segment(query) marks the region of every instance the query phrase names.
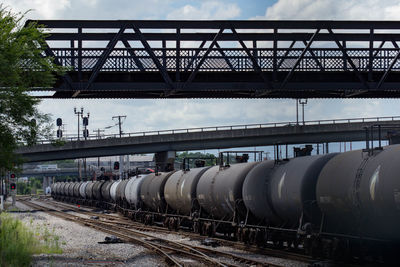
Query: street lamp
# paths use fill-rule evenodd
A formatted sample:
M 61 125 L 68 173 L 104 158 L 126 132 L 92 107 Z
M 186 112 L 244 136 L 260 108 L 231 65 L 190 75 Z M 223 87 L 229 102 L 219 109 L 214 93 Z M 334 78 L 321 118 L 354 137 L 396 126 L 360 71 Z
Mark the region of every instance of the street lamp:
M 307 103 L 307 99 L 299 99 L 299 104 L 303 105 L 302 106 L 302 117 L 303 125 L 305 125 L 304 114 L 304 107 Z
M 74 112 L 76 116 L 77 114 L 78 120 L 78 140 L 80 140 L 80 118 L 82 118 L 84 127 L 85 127 L 83 134 L 84 138 L 85 136 L 85 140 L 87 139 L 88 135 L 87 127 L 88 125 L 88 121 L 90 114 L 88 111 L 86 118 L 83 114 L 84 113 L 84 109 L 82 106 L 79 112 L 75 106 L 74 108 Z

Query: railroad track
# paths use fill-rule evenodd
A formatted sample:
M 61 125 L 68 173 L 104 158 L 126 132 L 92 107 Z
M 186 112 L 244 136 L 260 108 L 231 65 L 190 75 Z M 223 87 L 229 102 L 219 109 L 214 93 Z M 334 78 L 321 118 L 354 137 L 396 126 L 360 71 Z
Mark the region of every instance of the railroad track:
M 24 204 L 34 209 L 43 211 L 63 219 L 76 222 L 82 225 L 87 226 L 118 237 L 127 242 L 139 244 L 157 253 L 163 257 L 168 264 L 173 264 L 177 266 L 183 266 L 184 264 L 178 256 L 182 256 L 191 258 L 208 265 L 219 266 L 241 266 L 244 264 L 248 265 L 265 266 L 277 267 L 283 265 L 279 265 L 263 261 L 256 260 L 232 253 L 203 247 L 184 244 L 180 242 L 173 241 L 166 239 L 152 236 L 135 229 L 129 229 L 116 223 L 113 221 L 102 221 L 69 214 L 57 209 L 47 207 L 42 204 L 35 203 L 27 199 L 18 199 Z M 207 254 L 216 256 L 211 258 Z M 83 214 L 88 214 L 85 212 L 79 211 Z
M 127 227 L 133 227 L 137 230 L 148 232 L 155 232 L 168 234 L 174 231 L 172 231 L 158 226 L 151 226 L 143 225 L 142 223 L 133 221 L 125 217 L 121 216 L 116 216 L 107 214 L 103 214 L 89 210 L 94 208 L 85 206 L 78 208 L 72 204 L 68 204 L 52 200 L 51 199 L 50 204 L 68 210 L 80 213 L 84 213 L 91 216 L 97 216 L 104 219 L 112 221 L 120 225 L 124 225 Z M 225 246 L 247 251 L 268 256 L 293 260 L 307 263 L 311 263 L 315 261 L 313 258 L 307 255 L 266 247 L 259 247 L 254 245 L 250 245 L 221 238 L 213 237 L 212 239 L 216 241 L 220 244 Z M 198 234 L 182 230 L 180 230 L 175 233 L 197 240 L 201 240 L 204 238 Z

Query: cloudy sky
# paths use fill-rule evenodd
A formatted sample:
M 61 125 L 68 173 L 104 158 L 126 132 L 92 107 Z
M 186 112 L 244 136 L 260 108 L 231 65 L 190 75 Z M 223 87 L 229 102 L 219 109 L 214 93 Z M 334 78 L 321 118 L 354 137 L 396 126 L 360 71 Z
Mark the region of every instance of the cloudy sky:
M 28 13 L 27 18 L 34 19 L 172 19 L 230 19 L 234 20 L 263 19 L 271 20 L 280 19 L 322 19 L 371 20 L 400 20 L 400 2 L 392 0 L 256 0 L 146 0 L 20 0 L 1 0 L 4 4 L 16 11 L 33 10 Z M 90 122 L 90 131 L 114 124 L 111 117 L 117 115 L 128 115 L 122 128 L 125 132 L 223 125 L 261 123 L 268 122 L 295 121 L 295 100 L 89 100 L 44 100 L 40 105 L 40 111 L 53 114 L 53 118 L 61 117 L 66 125 L 66 133 L 76 133 L 76 118 L 73 113 L 73 107 L 83 107 L 91 113 Z M 399 115 L 399 100 L 310 100 L 306 108 L 306 120 L 341 118 L 387 116 Z M 117 128 L 113 127 L 107 133 L 117 133 Z

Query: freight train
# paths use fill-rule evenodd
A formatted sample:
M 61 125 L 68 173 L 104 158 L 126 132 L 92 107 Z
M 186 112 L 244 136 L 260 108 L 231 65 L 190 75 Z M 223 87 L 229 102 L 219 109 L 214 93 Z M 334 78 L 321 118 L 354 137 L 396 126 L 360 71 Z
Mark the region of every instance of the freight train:
M 305 253 L 328 258 L 344 258 L 367 257 L 380 260 L 399 248 L 400 236 L 400 145 L 393 145 L 371 150 L 357 150 L 348 152 L 300 157 L 278 161 L 270 160 L 259 162 L 240 163 L 226 166 L 221 165 L 168 172 L 153 173 L 146 175 L 137 175 L 125 180 L 103 180 L 79 182 L 58 182 L 52 185 L 52 197 L 58 200 L 90 205 L 117 210 L 134 219 L 147 224 L 161 224 L 171 229 L 185 229 L 209 236 L 219 235 L 245 242 L 300 250 Z

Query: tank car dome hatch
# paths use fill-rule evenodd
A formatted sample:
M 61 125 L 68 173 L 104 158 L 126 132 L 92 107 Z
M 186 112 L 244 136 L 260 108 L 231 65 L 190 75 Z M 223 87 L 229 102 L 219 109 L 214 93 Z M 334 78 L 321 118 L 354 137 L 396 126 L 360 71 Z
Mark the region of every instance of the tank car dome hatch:
M 166 209 L 166 203 L 164 197 L 164 187 L 167 180 L 174 172 L 169 172 L 167 173 L 157 173 L 160 175 L 157 175 L 154 173 L 149 174 L 143 182 L 140 189 L 140 193 L 141 199 L 146 206 L 153 211 L 157 211 L 162 212 Z
M 328 232 L 349 233 L 355 233 L 359 236 L 396 240 L 400 240 L 400 229 L 398 226 L 400 223 L 400 181 L 399 177 L 400 169 L 400 145 L 391 145 L 393 146 L 384 147 L 382 151 L 374 151 L 374 155 L 368 155 L 368 153 L 360 150 L 343 153 L 336 157 L 325 166 L 320 175 L 317 185 L 317 200 L 319 206 L 326 218 L 323 230 Z
M 164 193 L 165 199 L 169 206 L 179 214 L 188 215 L 190 214 L 192 207 L 196 198 L 196 190 L 198 182 L 202 174 L 211 167 L 203 167 L 201 168 L 195 168 L 188 171 L 181 170 L 174 173 L 167 181 L 164 188 Z
M 145 175 L 139 175 L 131 177 L 128 182 L 125 188 L 125 194 L 127 202 L 131 205 L 132 208 L 136 209 L 140 207 L 140 201 L 141 203 L 140 196 L 140 188 L 147 174 L 143 174 Z
M 331 154 L 311 156 L 300 157 L 289 160 L 287 163 L 277 166 L 275 171 L 273 173 L 269 183 L 269 191 L 272 208 L 281 219 L 288 224 L 294 225 L 298 225 L 300 219 L 302 215 L 309 221 L 319 221 L 321 217 L 321 214 L 316 203 L 316 195 L 315 190 L 318 177 L 322 169 L 326 163 L 337 155 L 337 153 L 331 153 Z
M 244 163 L 234 164 L 229 167 L 220 168 L 220 166 L 214 166 L 209 169 L 201 176 L 196 189 L 197 198 L 201 207 L 208 213 L 215 218 L 228 220 L 232 218 L 238 201 L 242 199 L 242 186 L 246 176 L 251 169 L 260 162 L 253 162 L 251 163 Z
M 250 211 L 254 216 L 267 222 L 273 224 L 275 224 L 281 221 L 273 210 L 270 202 L 268 190 L 268 184 L 270 181 L 272 174 L 275 169 L 276 165 L 274 160 L 267 160 L 269 161 L 264 161 L 259 164 L 252 169 L 250 171 L 247 175 L 243 184 L 242 194 L 244 203 L 245 205 Z
M 116 201 L 116 194 L 117 188 L 119 184 L 122 180 L 118 180 L 116 181 L 111 185 L 110 192 L 110 196 L 113 202 L 115 203 Z

